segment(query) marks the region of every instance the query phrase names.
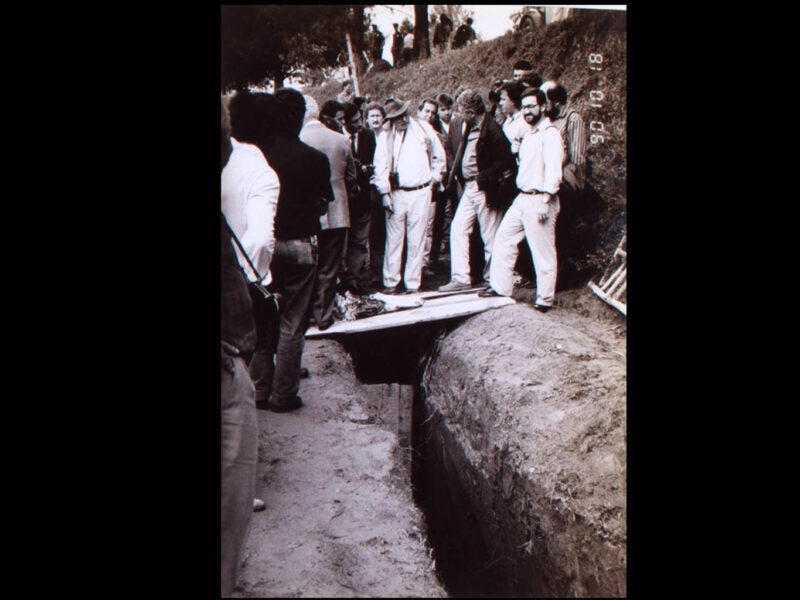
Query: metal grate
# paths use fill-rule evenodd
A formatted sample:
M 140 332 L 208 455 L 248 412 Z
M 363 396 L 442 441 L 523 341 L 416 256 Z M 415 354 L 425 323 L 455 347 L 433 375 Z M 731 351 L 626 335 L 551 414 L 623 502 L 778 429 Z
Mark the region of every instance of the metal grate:
M 624 235 L 615 252 L 599 283 L 588 282 L 590 289 L 603 300 L 627 316 L 626 307 L 627 267 L 626 235 Z

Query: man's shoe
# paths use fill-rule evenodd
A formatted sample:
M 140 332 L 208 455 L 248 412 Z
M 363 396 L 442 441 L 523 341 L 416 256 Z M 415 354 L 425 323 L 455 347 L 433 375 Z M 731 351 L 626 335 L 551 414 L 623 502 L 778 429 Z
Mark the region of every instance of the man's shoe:
M 270 411 L 280 413 L 292 411 L 298 409 L 303 406 L 302 400 L 299 396 L 295 396 L 293 400 L 285 404 L 278 404 L 270 402 L 268 404 L 268 408 Z
M 334 323 L 334 319 L 329 320 L 318 324 L 318 328 L 320 332 L 326 330 L 331 327 Z
M 310 373 L 308 369 L 304 367 L 300 367 L 299 375 L 300 379 L 310 378 Z
M 265 510 L 266 506 L 264 501 L 258 498 L 254 498 L 253 501 L 253 511 L 256 512 L 260 512 Z
M 399 288 L 399 284 L 398 286 L 392 287 L 385 287 L 381 289 L 381 293 L 389 295 L 396 295 L 402 292 Z
M 550 310 L 551 307 L 546 305 L 534 304 L 534 309 L 535 309 L 540 312 L 545 313 Z
M 470 284 L 461 283 L 456 281 L 452 281 L 439 287 L 438 290 L 440 292 L 452 292 L 465 290 L 471 288 Z
M 489 287 L 480 291 L 476 294 L 480 297 L 499 297 L 502 296 L 493 289 L 494 288 Z

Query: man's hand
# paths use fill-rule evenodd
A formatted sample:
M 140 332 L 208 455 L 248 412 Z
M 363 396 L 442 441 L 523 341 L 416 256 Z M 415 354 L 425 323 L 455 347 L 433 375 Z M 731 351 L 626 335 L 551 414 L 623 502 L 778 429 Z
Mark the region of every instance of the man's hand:
M 537 203 L 537 219 L 539 223 L 545 223 L 549 217 L 549 213 L 552 200 L 555 197 L 551 194 L 546 194 L 546 200 L 541 203 Z
M 390 194 L 383 194 L 382 197 L 382 202 L 384 209 L 388 211 L 388 213 L 392 213 L 393 211 L 393 207 L 392 200 Z

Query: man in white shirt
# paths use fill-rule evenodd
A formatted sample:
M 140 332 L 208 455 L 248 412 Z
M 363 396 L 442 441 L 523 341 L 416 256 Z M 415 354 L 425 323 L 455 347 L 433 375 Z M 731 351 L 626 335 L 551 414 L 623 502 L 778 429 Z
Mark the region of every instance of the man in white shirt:
M 386 212 L 386 241 L 383 271 L 384 293 L 398 293 L 401 280 L 402 251 L 404 238 L 407 246 L 405 271 L 402 277 L 407 292 L 416 292 L 420 289 L 425 235 L 431 203 L 432 186 L 439 186 L 446 166 L 445 152 L 439 139 L 429 124 L 413 118 L 408 114 L 410 102 L 391 98 L 384 106 L 389 127 L 378 136 L 374 158 L 375 170 L 373 183 L 381 194 L 382 204 Z
M 478 294 L 482 296 L 510 296 L 513 288 L 512 272 L 518 252 L 517 244 L 525 237 L 532 253 L 537 282 L 536 299 L 533 307 L 545 313 L 553 305 L 556 283 L 557 261 L 555 242 L 555 228 L 557 216 L 560 208 L 557 194 L 561 184 L 564 147 L 560 133 L 544 114 L 547 103 L 545 93 L 537 88 L 526 90 L 522 95 L 521 107 L 526 120 L 533 129 L 523 138 L 519 151 L 519 168 L 516 183 L 520 192 L 506 213 L 495 236 L 490 273 L 490 288 Z

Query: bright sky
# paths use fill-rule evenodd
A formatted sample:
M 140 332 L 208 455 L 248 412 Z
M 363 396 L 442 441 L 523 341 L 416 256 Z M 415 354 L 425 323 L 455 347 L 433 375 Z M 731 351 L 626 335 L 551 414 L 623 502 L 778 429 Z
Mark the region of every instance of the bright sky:
M 467 9 L 473 9 L 473 28 L 483 41 L 487 41 L 503 35 L 512 28 L 513 24 L 509 18 L 512 13 L 527 5 L 462 5 Z M 369 11 L 373 13 L 372 21 L 386 37 L 384 48 L 383 58 L 391 64 L 391 36 L 393 32 L 393 22 L 401 23 L 407 17 L 413 24 L 414 20 L 414 5 L 374 5 Z M 556 5 L 578 8 L 625 10 L 626 5 Z M 429 16 L 431 12 L 429 4 Z

